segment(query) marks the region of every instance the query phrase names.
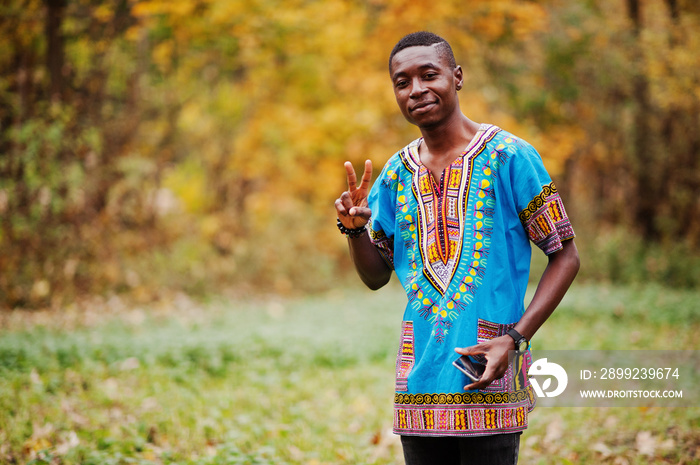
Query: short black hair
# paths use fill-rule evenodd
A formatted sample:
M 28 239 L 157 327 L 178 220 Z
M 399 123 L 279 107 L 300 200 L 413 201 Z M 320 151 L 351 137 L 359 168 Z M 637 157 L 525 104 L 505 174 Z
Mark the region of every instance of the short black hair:
M 394 47 L 389 58 L 389 69 L 391 73 L 391 63 L 395 55 L 399 52 L 407 48 L 415 46 L 428 46 L 437 45 L 437 50 L 440 58 L 445 59 L 452 68 L 456 67 L 456 61 L 451 47 L 445 39 L 433 33 L 425 31 L 419 31 L 407 35 L 400 39 Z

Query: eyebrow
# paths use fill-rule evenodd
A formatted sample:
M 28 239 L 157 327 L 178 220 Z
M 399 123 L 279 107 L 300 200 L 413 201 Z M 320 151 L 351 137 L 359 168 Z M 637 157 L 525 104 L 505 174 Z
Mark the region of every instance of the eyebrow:
M 438 69 L 438 66 L 437 66 L 431 62 L 429 62 L 418 66 L 419 71 L 420 70 L 429 69 Z M 406 72 L 402 71 L 401 72 L 397 72 L 392 75 L 392 80 L 394 80 L 399 76 L 407 74 Z

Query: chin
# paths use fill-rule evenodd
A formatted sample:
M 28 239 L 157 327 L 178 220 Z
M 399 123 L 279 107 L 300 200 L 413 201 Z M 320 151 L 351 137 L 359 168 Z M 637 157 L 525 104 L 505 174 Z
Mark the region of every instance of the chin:
M 424 118 L 426 119 L 414 120 L 413 124 L 417 126 L 422 129 L 429 129 L 440 126 L 442 122 L 443 121 L 437 118 Z

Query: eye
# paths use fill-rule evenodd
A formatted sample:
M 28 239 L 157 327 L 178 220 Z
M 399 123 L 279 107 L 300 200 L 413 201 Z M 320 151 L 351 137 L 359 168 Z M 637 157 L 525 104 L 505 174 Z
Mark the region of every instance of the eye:
M 395 86 L 397 88 L 403 88 L 407 86 L 408 85 L 408 81 L 406 80 L 398 80 L 400 81 L 396 81 Z
M 437 73 L 431 72 L 432 73 L 427 73 L 424 75 L 424 79 L 430 80 L 435 78 L 439 75 Z

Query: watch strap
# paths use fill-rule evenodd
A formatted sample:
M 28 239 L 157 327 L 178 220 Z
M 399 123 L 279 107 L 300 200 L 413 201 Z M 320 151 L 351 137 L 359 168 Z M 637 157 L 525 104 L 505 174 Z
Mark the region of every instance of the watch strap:
M 514 340 L 515 346 L 515 351 L 520 351 L 522 343 L 525 342 L 526 344 L 525 351 L 529 346 L 529 341 L 522 335 L 518 331 L 511 327 L 506 333 Z

